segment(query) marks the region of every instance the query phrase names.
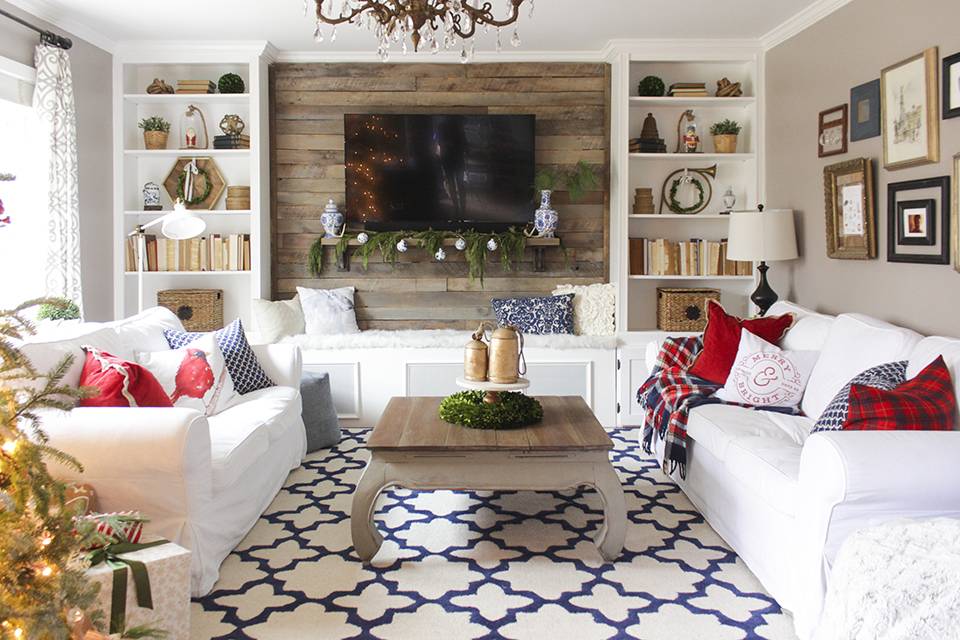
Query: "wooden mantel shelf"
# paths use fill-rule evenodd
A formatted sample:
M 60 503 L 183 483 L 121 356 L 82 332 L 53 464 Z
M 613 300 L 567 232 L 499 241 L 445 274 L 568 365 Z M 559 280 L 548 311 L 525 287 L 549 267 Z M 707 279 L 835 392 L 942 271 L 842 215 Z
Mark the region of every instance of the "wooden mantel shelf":
M 560 238 L 554 237 L 550 238 L 528 237 L 526 241 L 526 247 L 534 249 L 534 271 L 540 272 L 545 270 L 544 253 L 545 249 L 552 247 L 559 247 L 561 243 Z M 337 267 L 339 271 L 349 271 L 350 255 L 349 249 L 338 262 Z M 321 245 L 327 247 L 335 246 L 341 241 L 341 237 L 321 238 Z M 420 240 L 413 238 L 405 238 L 410 247 L 416 247 L 421 244 Z M 445 238 L 442 246 L 449 247 L 455 246 L 456 238 Z M 355 247 L 362 246 L 360 242 L 354 238 L 348 241 L 348 247 Z

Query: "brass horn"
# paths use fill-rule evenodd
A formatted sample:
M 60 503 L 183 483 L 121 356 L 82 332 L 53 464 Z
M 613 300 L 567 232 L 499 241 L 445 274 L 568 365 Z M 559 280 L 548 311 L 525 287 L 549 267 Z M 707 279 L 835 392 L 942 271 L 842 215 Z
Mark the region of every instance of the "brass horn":
M 714 164 L 713 166 L 707 168 L 701 169 L 690 169 L 690 170 L 710 177 L 715 178 L 717 174 L 717 169 L 718 165 Z

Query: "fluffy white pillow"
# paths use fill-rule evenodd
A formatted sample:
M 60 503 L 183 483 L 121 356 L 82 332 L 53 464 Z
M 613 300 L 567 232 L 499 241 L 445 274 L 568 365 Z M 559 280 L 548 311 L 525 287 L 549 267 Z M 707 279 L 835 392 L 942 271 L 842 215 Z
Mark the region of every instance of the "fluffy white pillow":
M 347 287 L 336 289 L 312 289 L 297 287 L 298 294 L 304 317 L 306 335 L 317 335 L 347 334 L 360 332 L 356 319 L 354 304 L 354 287 Z
M 802 399 L 805 387 L 819 355 L 817 351 L 786 351 L 743 329 L 734 365 L 724 386 L 714 396 L 723 401 L 759 406 L 796 407 Z
M 611 282 L 604 284 L 580 285 L 560 285 L 553 290 L 552 295 L 556 296 L 573 293 L 574 333 L 578 335 L 593 335 L 597 336 L 612 335 L 616 332 L 615 319 L 615 310 L 616 300 L 615 287 Z
M 289 300 L 271 301 L 259 299 L 252 300 L 252 309 L 256 327 L 262 340 L 269 343 L 277 342 L 281 338 L 305 333 L 305 323 L 303 311 L 298 297 Z
M 137 353 L 137 361 L 151 372 L 161 384 L 175 406 L 195 409 L 208 416 L 216 414 L 231 406 L 236 397 L 233 381 L 226 367 L 224 358 L 213 333 L 209 333 L 180 349 L 141 353 Z

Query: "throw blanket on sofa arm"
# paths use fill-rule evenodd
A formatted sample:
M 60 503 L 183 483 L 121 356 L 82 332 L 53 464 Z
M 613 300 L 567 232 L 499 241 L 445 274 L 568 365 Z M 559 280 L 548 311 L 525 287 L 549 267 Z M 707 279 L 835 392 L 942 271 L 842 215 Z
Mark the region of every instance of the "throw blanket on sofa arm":
M 680 338 L 667 338 L 662 345 L 651 375 L 638 390 L 637 399 L 646 412 L 642 438 L 644 451 L 649 454 L 653 453 L 655 437 L 664 441 L 663 457 L 660 461 L 664 473 L 671 474 L 678 470 L 682 479 L 686 477 L 687 451 L 687 433 L 686 428 L 689 412 L 696 407 L 707 404 L 726 404 L 760 410 L 767 410 L 794 415 L 800 414 L 799 408 L 781 407 L 758 407 L 737 403 L 725 402 L 713 396 L 723 386 L 689 374 L 687 371 L 703 348 L 701 336 Z

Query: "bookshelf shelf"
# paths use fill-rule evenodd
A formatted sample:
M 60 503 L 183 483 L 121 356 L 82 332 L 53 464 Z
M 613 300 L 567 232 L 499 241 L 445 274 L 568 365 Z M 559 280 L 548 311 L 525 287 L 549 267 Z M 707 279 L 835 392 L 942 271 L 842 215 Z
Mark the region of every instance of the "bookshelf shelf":
M 253 211 L 249 210 L 218 210 L 200 211 L 194 210 L 193 213 L 202 217 L 208 218 L 229 217 L 249 217 Z M 123 212 L 124 216 L 139 217 L 159 217 L 171 212 L 167 210 L 158 211 L 128 210 Z
M 721 276 L 695 275 L 628 275 L 629 280 L 717 280 L 740 281 L 752 281 L 755 276 L 736 276 L 729 275 Z
M 159 276 L 247 276 L 252 272 L 248 270 L 238 270 L 234 271 L 143 271 L 144 277 Z M 136 276 L 138 271 L 125 271 L 125 275 L 130 276 Z
M 248 104 L 251 97 L 249 93 L 239 94 L 134 94 L 123 94 L 124 101 L 134 104 L 148 104 L 152 105 L 163 104 L 180 104 L 199 103 L 208 104 L 212 103 L 219 104 Z
M 726 108 L 730 107 L 747 108 L 752 106 L 757 102 L 755 97 L 705 97 L 691 98 L 664 96 L 656 97 L 646 97 L 630 96 L 629 101 L 630 106 L 637 108 L 651 106 L 691 107 L 710 108 Z
M 696 214 L 690 215 L 669 213 L 671 214 L 628 214 L 628 218 L 632 220 L 659 221 L 675 221 L 679 220 L 690 221 L 715 220 L 723 220 L 728 221 L 731 217 L 727 214 Z
M 643 153 L 629 153 L 629 158 L 640 160 L 669 161 L 684 160 L 692 162 L 707 160 L 719 162 L 747 162 L 756 158 L 756 153 Z
M 250 156 L 251 149 L 210 149 L 168 149 L 156 150 L 134 149 L 127 149 L 123 151 L 125 156 L 152 157 L 204 157 L 208 156 L 227 157 L 233 156 L 238 157 Z

